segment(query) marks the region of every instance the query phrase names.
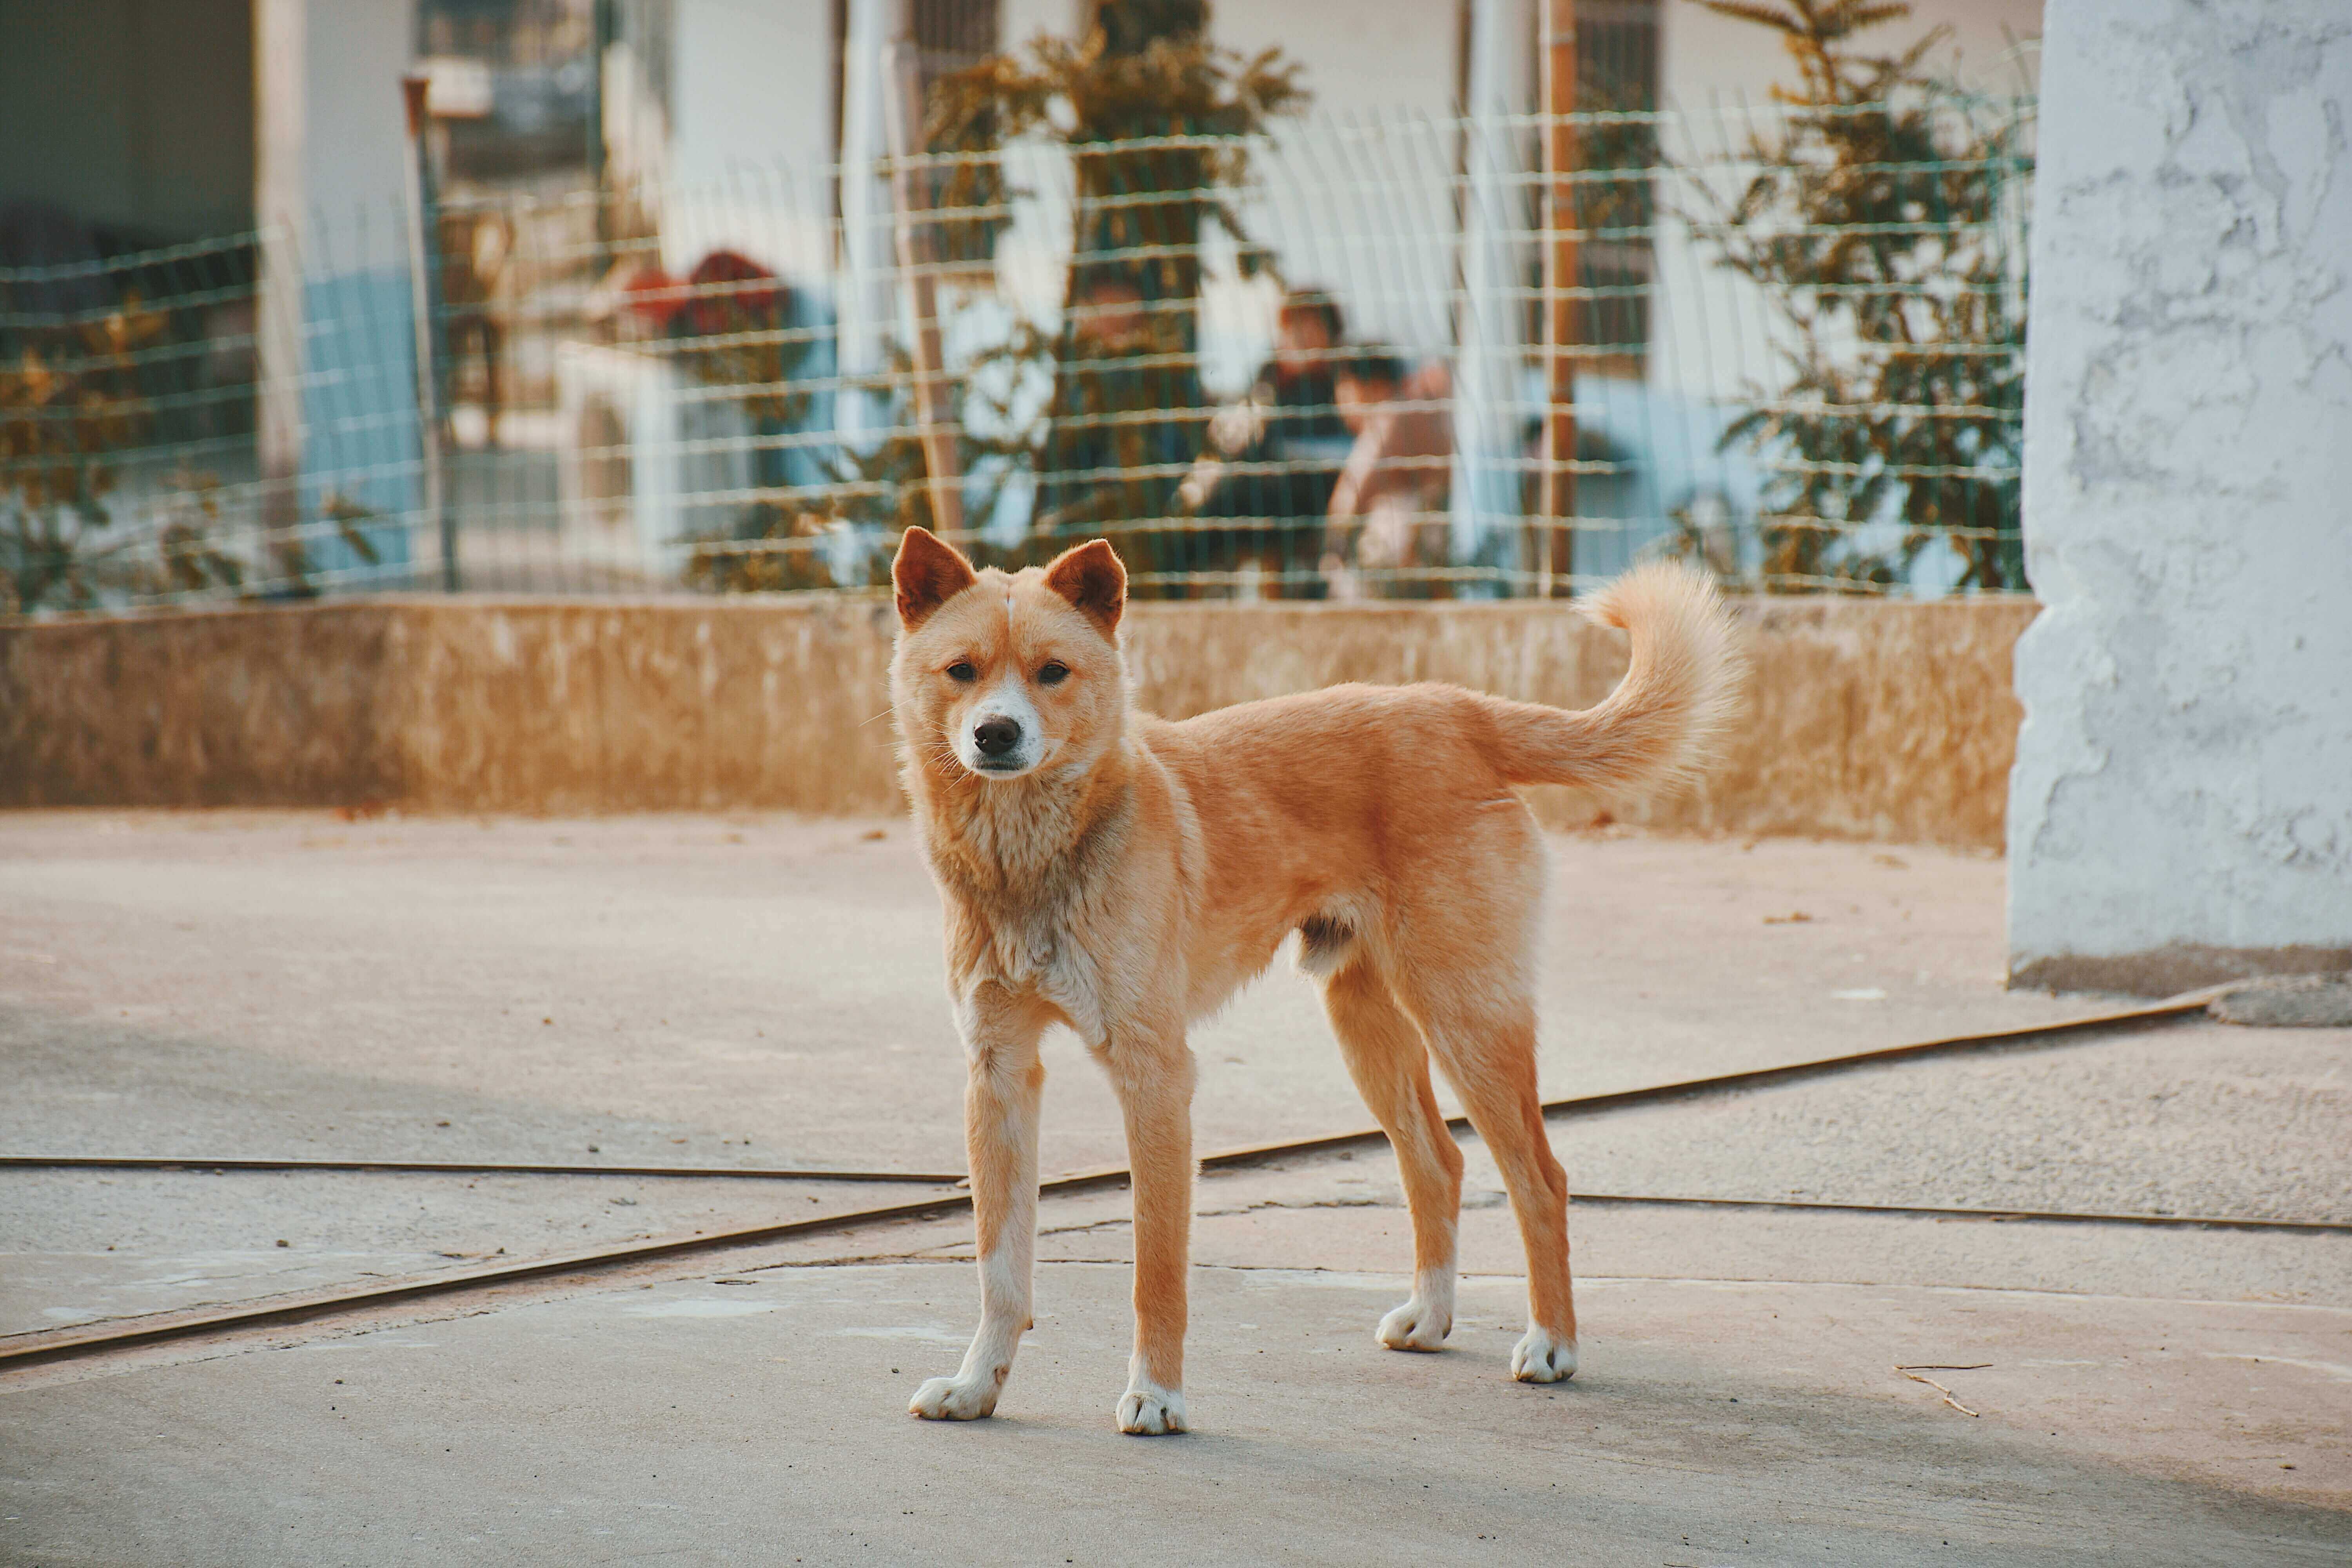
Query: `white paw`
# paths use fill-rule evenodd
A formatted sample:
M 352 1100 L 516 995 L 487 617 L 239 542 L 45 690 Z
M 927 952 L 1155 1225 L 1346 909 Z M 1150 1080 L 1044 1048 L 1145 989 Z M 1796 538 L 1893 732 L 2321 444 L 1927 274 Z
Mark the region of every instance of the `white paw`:
M 1003 1381 L 1002 1373 L 991 1378 L 969 1381 L 948 1377 L 934 1377 L 920 1384 L 908 1406 L 910 1413 L 924 1419 L 971 1420 L 985 1418 L 992 1413 Z
M 1451 1310 L 1416 1296 L 1384 1315 L 1375 1333 L 1380 1343 L 1390 1350 L 1421 1352 L 1440 1351 L 1452 1328 Z
M 1512 1356 L 1512 1375 L 1517 1380 L 1542 1384 L 1570 1379 L 1578 1368 L 1578 1355 L 1575 1342 L 1541 1328 L 1531 1328 L 1516 1346 Z
M 1116 1415 L 1120 1432 L 1135 1435 L 1161 1435 L 1186 1431 L 1185 1405 L 1181 1392 L 1148 1386 L 1130 1390 L 1121 1398 Z

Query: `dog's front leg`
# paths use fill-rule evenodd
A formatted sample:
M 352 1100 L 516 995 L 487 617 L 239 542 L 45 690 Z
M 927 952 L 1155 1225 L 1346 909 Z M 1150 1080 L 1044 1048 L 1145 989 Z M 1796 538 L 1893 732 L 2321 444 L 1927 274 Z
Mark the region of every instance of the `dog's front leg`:
M 982 1321 L 958 1373 L 921 1384 L 908 1406 L 915 1415 L 931 1419 L 979 1419 L 992 1415 L 1024 1332 L 1032 1325 L 1032 1294 L 1038 1184 L 1039 1113 L 1045 1074 L 1036 1048 L 1046 1020 L 1034 1008 L 988 984 L 966 1005 L 963 1021 L 970 1074 L 966 1097 L 966 1131 L 982 1301 Z
M 1133 1200 L 1135 1266 L 1133 1298 L 1136 1322 L 1129 1386 L 1117 1409 L 1118 1425 L 1124 1433 L 1153 1435 L 1186 1430 L 1181 1375 L 1188 1314 L 1189 1231 L 1194 1171 L 1190 1103 L 1194 1065 L 1180 1029 L 1134 1044 L 1114 1039 L 1109 1065 L 1121 1102 L 1129 1153 Z

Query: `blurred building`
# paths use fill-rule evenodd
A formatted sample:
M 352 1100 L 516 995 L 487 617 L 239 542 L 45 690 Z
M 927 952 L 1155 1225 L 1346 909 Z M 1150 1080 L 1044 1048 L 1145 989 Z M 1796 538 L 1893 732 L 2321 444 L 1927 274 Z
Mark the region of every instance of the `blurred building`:
M 341 205 L 399 195 L 401 131 L 395 80 L 415 62 L 432 66 L 452 177 L 503 181 L 584 174 L 608 152 L 683 184 L 714 184 L 742 169 L 821 166 L 842 146 L 848 47 L 863 25 L 879 40 L 910 37 L 929 75 L 1046 32 L 1077 32 L 1090 0 L 0 0 L 0 206 L 54 208 L 110 248 L 133 248 L 249 229 L 274 206 Z M 1244 54 L 1277 45 L 1303 64 L 1321 111 L 1343 115 L 1399 109 L 1444 113 L 1465 91 L 1470 16 L 1485 0 L 1255 1 L 1215 9 L 1217 38 Z M 1764 99 L 1786 63 L 1765 33 L 1677 0 L 1580 0 L 1580 34 L 1601 76 L 1658 102 L 1695 109 L 1722 100 Z M 1996 89 L 2031 79 L 2011 44 L 2039 32 L 2042 0 L 1917 0 L 1915 24 L 1950 28 L 1949 58 L 1962 78 Z M 1532 0 L 1495 0 L 1528 65 L 1513 93 L 1530 102 L 1534 79 Z
M 700 524 L 668 495 L 776 490 L 815 459 L 749 456 L 784 433 L 736 428 L 729 408 L 683 409 L 662 369 L 599 340 L 631 326 L 610 300 L 635 275 L 687 279 L 721 258 L 779 280 L 784 328 L 814 338 L 802 374 L 878 373 L 896 324 L 889 193 L 865 171 L 907 134 L 902 71 L 922 82 L 1044 34 L 1083 34 L 1098 0 L 0 0 L 0 268 L 52 268 L 39 309 L 95 310 L 103 258 L 198 245 L 172 277 L 193 310 L 216 426 L 204 464 L 225 481 L 267 490 L 279 528 L 340 509 L 406 519 L 363 561 L 329 541 L 323 562 L 357 576 L 411 573 L 410 541 L 425 537 L 407 185 L 414 165 L 397 83 L 413 70 L 428 77 L 427 163 L 446 191 L 495 219 L 434 228 L 446 259 L 429 274 L 447 328 L 442 396 L 467 415 L 463 439 L 497 444 L 502 414 L 536 403 L 551 473 L 507 512 L 566 520 L 625 484 L 640 536 L 674 542 Z M 1278 123 L 1244 216 L 1291 283 L 1325 288 L 1344 305 L 1351 338 L 1459 365 L 1460 403 L 1541 404 L 1524 348 L 1532 328 L 1491 300 L 1528 295 L 1538 268 L 1523 233 L 1493 266 L 1465 263 L 1479 238 L 1454 113 L 1537 108 L 1537 0 L 1228 0 L 1212 12 L 1215 40 L 1244 56 L 1278 47 L 1299 65 L 1317 112 Z M 1580 493 L 1579 516 L 1643 521 L 1601 532 L 1578 570 L 1612 572 L 1681 510 L 1753 512 L 1753 471 L 1717 447 L 1732 396 L 1775 352 L 1755 310 L 1664 210 L 1641 237 L 1583 245 L 1580 279 L 1601 292 L 1579 331 L 1579 425 L 1601 467 Z M 1765 103 L 1790 63 L 1769 32 L 1680 0 L 1575 0 L 1581 108 L 1675 110 L 1738 145 L 1742 105 Z M 1942 26 L 1939 63 L 1988 90 L 2030 90 L 2042 0 L 1916 0 L 1907 34 Z M 1269 348 L 1278 288 L 1227 268 L 1202 300 L 1199 383 L 1212 397 L 1238 395 Z M 999 315 L 974 308 L 964 324 L 1001 331 L 1004 307 L 1044 325 L 1058 309 L 1069 237 L 1015 215 L 998 247 Z M 803 416 L 856 440 L 873 423 L 847 395 Z M 706 474 L 648 453 L 745 448 Z M 1377 123 L 1409 128 L 1372 154 L 1358 130 Z M 1497 417 L 1491 447 L 1513 458 L 1518 433 Z M 1708 278 L 1670 308 L 1663 279 Z

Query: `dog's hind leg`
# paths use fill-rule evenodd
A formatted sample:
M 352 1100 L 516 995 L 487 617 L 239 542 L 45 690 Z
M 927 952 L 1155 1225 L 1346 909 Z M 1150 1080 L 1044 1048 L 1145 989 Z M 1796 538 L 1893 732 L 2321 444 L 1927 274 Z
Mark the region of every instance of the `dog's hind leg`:
M 1436 1351 L 1452 1328 L 1456 1274 L 1456 1236 L 1464 1159 L 1435 1100 L 1423 1037 L 1370 963 L 1360 958 L 1331 974 L 1324 988 L 1325 1006 L 1360 1091 L 1394 1150 L 1414 1229 L 1414 1270 L 1412 1298 L 1382 1317 L 1375 1336 L 1387 1348 L 1403 1351 Z
M 1135 1263 L 1133 1288 L 1135 1334 L 1129 1385 L 1117 1408 L 1119 1430 L 1139 1436 L 1181 1432 L 1187 1427 L 1182 1386 L 1184 1342 L 1188 1321 L 1187 1285 L 1194 1168 L 1191 1109 L 1195 1068 L 1180 1026 L 1136 1037 L 1116 1030 L 1105 1059 L 1121 1104 L 1131 1170 Z
M 1512 1374 L 1522 1382 L 1550 1383 L 1571 1376 L 1577 1366 L 1577 1343 L 1566 1221 L 1568 1189 L 1565 1173 L 1551 1150 L 1538 1093 L 1533 1002 L 1517 974 L 1497 965 L 1494 973 L 1457 967 L 1439 973 L 1419 969 L 1399 978 L 1398 989 L 1423 1030 L 1479 1135 L 1492 1152 L 1504 1178 L 1525 1245 L 1529 1272 L 1529 1329 L 1513 1352 Z
M 982 1300 L 982 1319 L 957 1374 L 923 1382 L 909 1405 L 911 1414 L 930 1419 L 977 1419 L 992 1415 L 1024 1332 L 1031 1326 L 1038 1180 L 1039 1113 L 1045 1073 L 1037 1047 L 1049 1016 L 1034 999 L 1014 996 L 992 983 L 977 987 L 961 1012 L 970 1072 L 966 1098 L 967 1146 Z

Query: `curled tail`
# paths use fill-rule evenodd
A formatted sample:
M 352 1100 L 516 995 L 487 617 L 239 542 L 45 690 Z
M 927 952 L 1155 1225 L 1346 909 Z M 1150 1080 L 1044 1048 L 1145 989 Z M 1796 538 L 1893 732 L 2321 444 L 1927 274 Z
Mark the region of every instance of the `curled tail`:
M 1630 668 L 1612 694 L 1594 708 L 1578 711 L 1492 699 L 1496 763 L 1510 782 L 1569 784 L 1611 793 L 1695 782 L 1737 717 L 1747 665 L 1727 611 L 1710 579 L 1676 563 L 1653 563 L 1630 571 L 1581 607 L 1588 618 L 1628 631 L 1632 646 Z

